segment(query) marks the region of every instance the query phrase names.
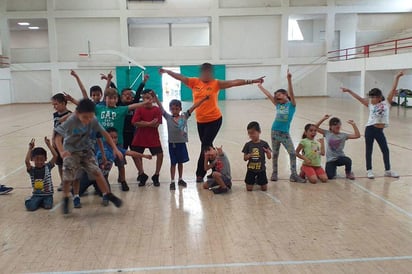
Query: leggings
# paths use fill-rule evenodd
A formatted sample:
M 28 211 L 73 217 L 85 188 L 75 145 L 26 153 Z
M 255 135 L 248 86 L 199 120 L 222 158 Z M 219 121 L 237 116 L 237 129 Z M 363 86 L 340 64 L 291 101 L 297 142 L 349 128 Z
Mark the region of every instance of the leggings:
M 391 169 L 390 162 L 390 154 L 385 135 L 384 136 L 383 128 L 379 128 L 372 126 L 367 126 L 365 129 L 365 135 L 366 157 L 366 169 L 371 171 L 372 167 L 372 158 L 373 146 L 374 140 L 376 140 L 382 152 L 385 168 L 386 172 L 387 171 Z
M 278 159 L 280 147 L 281 143 L 283 145 L 289 154 L 290 160 L 290 166 L 291 174 L 293 175 L 297 175 L 296 166 L 296 154 L 294 146 L 291 138 L 289 133 L 280 131 L 272 130 L 271 134 L 272 140 L 272 147 L 273 153 L 272 162 L 273 174 L 277 174 L 278 170 Z
M 328 179 L 333 179 L 336 175 L 337 167 L 340 166 L 345 166 L 345 173 L 347 174 L 351 172 L 352 168 L 352 160 L 348 157 L 344 156 L 340 156 L 335 160 L 327 162 L 325 168 L 326 173 L 328 177 Z
M 222 124 L 222 117 L 220 117 L 220 118 L 214 121 L 206 123 L 197 123 L 197 127 L 199 136 L 201 143 L 201 149 L 199 157 L 197 166 L 196 175 L 198 177 L 202 177 L 202 178 L 206 175 L 206 171 L 204 169 L 204 151 L 207 147 L 212 146 L 213 146 L 213 142 L 217 135 L 219 131 Z

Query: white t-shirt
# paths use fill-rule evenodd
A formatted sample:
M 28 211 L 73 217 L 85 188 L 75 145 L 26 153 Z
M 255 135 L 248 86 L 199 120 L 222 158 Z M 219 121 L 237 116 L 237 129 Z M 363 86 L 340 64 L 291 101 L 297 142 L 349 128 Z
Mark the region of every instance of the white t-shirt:
M 367 123 L 366 126 L 371 126 L 377 124 L 384 124 L 387 128 L 389 124 L 389 106 L 387 102 L 383 101 L 379 103 L 374 105 L 370 104 L 368 105 L 369 111 L 369 118 Z

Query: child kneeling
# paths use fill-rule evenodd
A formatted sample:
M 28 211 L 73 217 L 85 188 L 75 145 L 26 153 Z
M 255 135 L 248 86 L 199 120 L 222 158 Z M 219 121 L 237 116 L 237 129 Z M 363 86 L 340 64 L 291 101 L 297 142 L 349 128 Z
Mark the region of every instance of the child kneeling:
M 53 193 L 54 193 L 51 173 L 51 169 L 54 167 L 58 156 L 49 139 L 45 136 L 45 142 L 54 157 L 47 163 L 47 154 L 46 150 L 40 147 L 35 147 L 35 141 L 33 138 L 29 144 L 29 148 L 26 156 L 25 161 L 27 171 L 30 176 L 33 192 L 32 196 L 26 199 L 25 204 L 27 211 L 34 211 L 41 207 L 45 209 L 51 209 L 53 206 Z M 30 165 L 32 160 L 34 162 L 34 166 Z

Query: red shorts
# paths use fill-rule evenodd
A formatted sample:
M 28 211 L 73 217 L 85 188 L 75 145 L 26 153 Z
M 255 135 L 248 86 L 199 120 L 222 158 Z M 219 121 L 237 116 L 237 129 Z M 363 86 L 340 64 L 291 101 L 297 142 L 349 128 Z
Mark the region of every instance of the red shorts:
M 301 170 L 307 178 L 308 177 L 324 175 L 326 174 L 323 168 L 321 167 L 314 167 L 310 166 L 302 165 Z

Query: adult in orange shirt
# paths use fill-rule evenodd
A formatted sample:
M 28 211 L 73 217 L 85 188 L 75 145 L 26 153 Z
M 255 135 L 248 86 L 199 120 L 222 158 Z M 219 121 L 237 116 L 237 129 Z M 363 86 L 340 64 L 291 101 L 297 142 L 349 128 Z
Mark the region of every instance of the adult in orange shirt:
M 199 78 L 190 78 L 172 71 L 164 69 L 159 70 L 160 73 L 166 73 L 172 77 L 180 81 L 190 88 L 192 89 L 193 99 L 195 104 L 207 96 L 209 96 L 209 100 L 206 101 L 196 109 L 196 115 L 198 132 L 201 143 L 201 149 L 196 172 L 197 179 L 195 180 L 200 183 L 204 181 L 204 177 L 207 173 L 204 169 L 204 150 L 212 145 L 213 148 L 213 142 L 218 133 L 222 123 L 222 114 L 218 106 L 218 95 L 220 90 L 238 86 L 256 83 L 263 83 L 263 77 L 251 80 L 235 79 L 237 80 L 218 80 L 214 78 L 213 67 L 210 63 L 203 63 L 200 68 L 200 74 Z

